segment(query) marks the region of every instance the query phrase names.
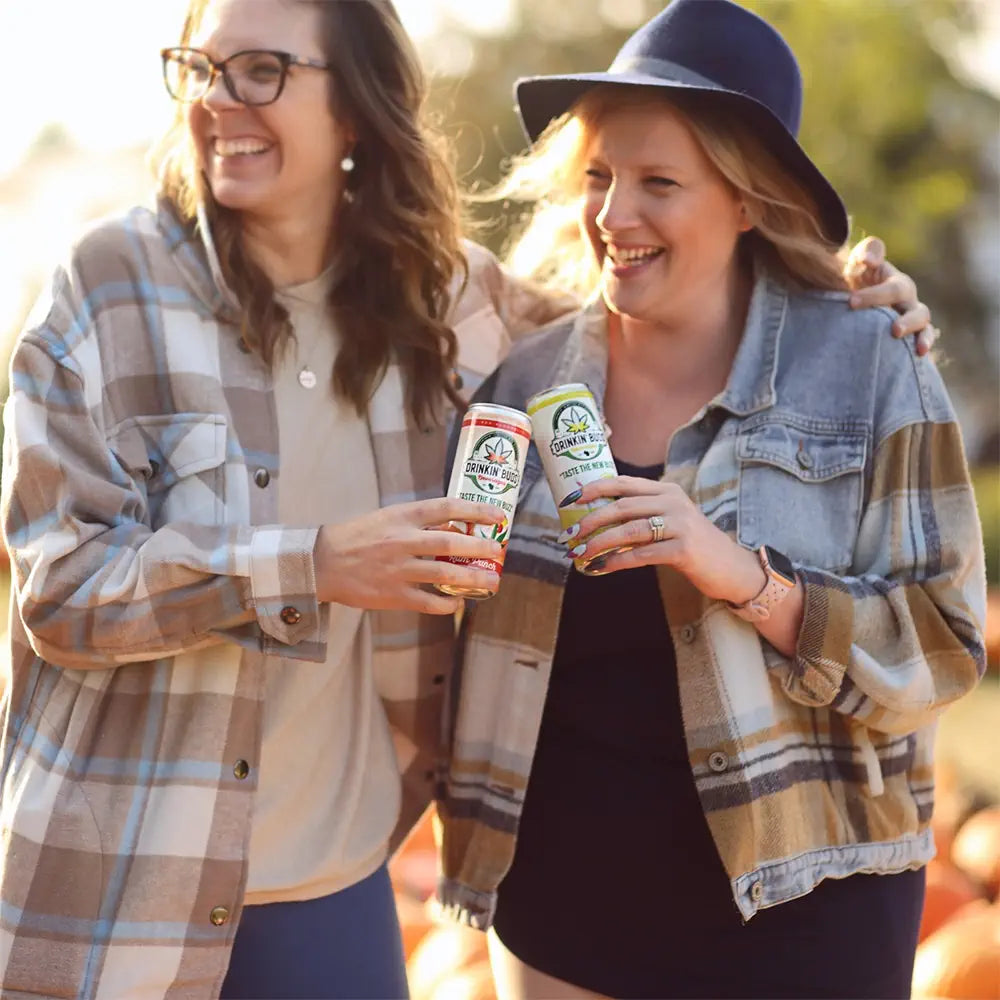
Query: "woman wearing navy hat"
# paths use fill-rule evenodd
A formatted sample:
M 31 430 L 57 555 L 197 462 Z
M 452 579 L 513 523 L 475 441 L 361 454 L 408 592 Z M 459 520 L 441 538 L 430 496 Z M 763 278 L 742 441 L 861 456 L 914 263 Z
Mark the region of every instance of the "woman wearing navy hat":
M 985 588 L 982 540 L 954 413 L 934 364 L 884 334 L 893 318 L 884 308 L 851 312 L 838 254 L 850 228 L 842 200 L 797 142 L 802 87 L 794 54 L 767 23 L 728 0 L 678 0 L 629 40 L 608 72 L 521 81 L 516 94 L 533 149 L 502 192 L 541 198 L 524 241 L 550 240 L 543 255 L 592 294 L 583 309 L 518 344 L 477 397 L 523 408 L 531 394 L 557 384 L 585 382 L 602 403 L 620 476 L 586 485 L 578 503 L 594 505 L 575 531 L 563 532 L 535 450 L 529 454 L 501 590 L 464 618 L 461 665 L 451 689 L 450 760 L 439 789 L 444 830 L 441 902 L 452 915 L 490 933 L 500 997 L 907 997 L 928 861 L 932 856 L 932 734 L 937 713 L 974 686 L 984 667 Z M 604 557 L 596 577 L 571 572 L 571 559 L 622 547 L 632 549 Z M 567 235 L 570 209 L 580 225 Z

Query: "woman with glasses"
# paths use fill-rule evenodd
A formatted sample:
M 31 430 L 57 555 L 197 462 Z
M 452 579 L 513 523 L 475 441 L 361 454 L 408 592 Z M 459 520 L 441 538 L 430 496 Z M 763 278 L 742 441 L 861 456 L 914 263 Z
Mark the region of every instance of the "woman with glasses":
M 458 603 L 427 588 L 428 583 L 497 587 L 490 573 L 434 561 L 434 555 L 490 556 L 493 544 L 434 529 L 451 518 L 491 522 L 494 509 L 440 498 L 448 416 L 499 360 L 510 338 L 559 314 L 570 304 L 507 279 L 487 253 L 460 242 L 454 182 L 422 120 L 423 85 L 413 51 L 389 2 L 192 1 L 179 47 L 163 51 L 165 79 L 180 114 L 160 153 L 160 205 L 93 228 L 77 245 L 16 346 L 8 410 L 2 511 L 16 594 L 4 730 L 1 990 L 6 995 L 97 997 L 395 997 L 407 991 L 385 858 L 430 800 L 440 707 Z
M 161 152 L 159 211 L 138 211 L 86 234 L 15 350 L 4 484 L 5 527 L 18 592 L 5 745 L 2 994 L 108 997 L 402 997 L 407 985 L 385 857 L 429 802 L 439 705 L 458 601 L 428 589 L 435 582 L 495 588 L 494 574 L 434 560 L 435 555 L 490 556 L 497 544 L 434 529 L 451 518 L 496 521 L 495 508 L 440 498 L 447 417 L 457 403 L 457 367 L 470 379 L 492 369 L 506 328 L 526 328 L 558 313 L 559 304 L 527 294 L 500 298 L 500 272 L 479 267 L 460 303 L 453 303 L 462 271 L 454 182 L 420 117 L 423 86 L 414 53 L 389 3 L 192 2 L 180 46 L 163 52 L 166 83 L 180 111 Z

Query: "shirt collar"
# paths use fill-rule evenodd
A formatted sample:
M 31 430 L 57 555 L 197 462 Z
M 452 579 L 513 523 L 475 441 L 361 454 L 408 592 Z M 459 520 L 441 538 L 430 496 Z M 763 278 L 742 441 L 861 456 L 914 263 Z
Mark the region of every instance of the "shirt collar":
M 773 406 L 775 401 L 775 384 L 780 336 L 787 315 L 788 294 L 761 268 L 757 268 L 744 330 L 725 389 L 708 405 L 727 409 L 735 415 L 744 416 Z M 603 400 L 607 377 L 607 309 L 599 293 L 589 298 L 574 320 L 573 328 L 550 376 L 551 386 L 571 382 L 585 382 L 599 400 Z
M 781 332 L 786 319 L 788 299 L 787 291 L 776 283 L 762 268 L 758 267 L 743 333 L 725 389 L 712 403 L 724 408 L 736 415 L 745 416 L 773 406 L 775 402 L 775 381 Z
M 168 199 L 160 197 L 157 214 L 158 224 L 177 265 L 186 278 L 193 293 L 213 314 L 230 321 L 237 321 L 240 315 L 239 301 L 225 281 L 205 211 L 203 206 L 199 206 L 195 223 L 187 225 L 180 219 L 174 206 Z

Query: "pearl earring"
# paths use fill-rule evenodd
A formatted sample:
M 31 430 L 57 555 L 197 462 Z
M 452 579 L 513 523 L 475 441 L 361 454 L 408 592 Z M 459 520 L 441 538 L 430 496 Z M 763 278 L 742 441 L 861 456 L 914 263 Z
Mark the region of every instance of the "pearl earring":
M 349 173 L 355 169 L 355 162 L 349 153 L 341 160 L 340 165 L 341 169 L 346 173 Z

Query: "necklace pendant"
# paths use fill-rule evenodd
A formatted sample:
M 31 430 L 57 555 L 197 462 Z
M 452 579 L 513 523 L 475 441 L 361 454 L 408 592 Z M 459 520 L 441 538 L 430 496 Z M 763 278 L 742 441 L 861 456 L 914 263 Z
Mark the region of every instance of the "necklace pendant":
M 310 389 L 314 388 L 317 383 L 317 379 L 316 374 L 307 367 L 303 367 L 298 374 L 298 382 L 303 388 Z

